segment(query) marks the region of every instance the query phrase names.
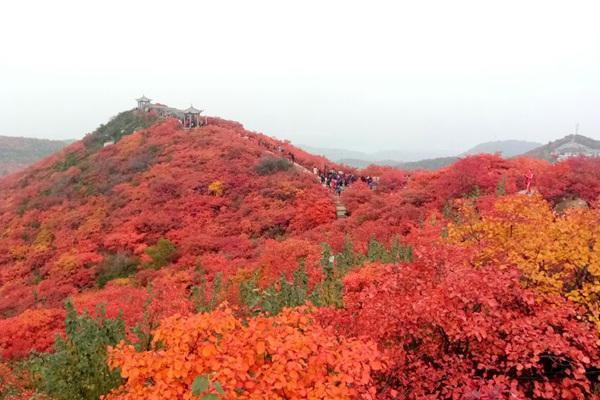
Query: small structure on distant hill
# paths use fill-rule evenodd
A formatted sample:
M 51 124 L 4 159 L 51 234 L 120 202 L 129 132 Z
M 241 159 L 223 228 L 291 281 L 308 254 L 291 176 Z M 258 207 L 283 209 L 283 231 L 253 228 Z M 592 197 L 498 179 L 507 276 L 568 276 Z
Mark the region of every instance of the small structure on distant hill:
M 180 120 L 184 128 L 189 129 L 199 127 L 204 125 L 207 123 L 206 119 L 201 117 L 202 110 L 197 109 L 192 106 L 185 110 L 182 110 L 158 103 L 153 103 L 145 95 L 135 100 L 137 101 L 137 110 L 140 112 L 152 112 L 162 118 L 174 117 Z
M 577 135 L 570 135 L 568 141 L 555 148 L 552 154 L 557 160 L 557 161 L 561 161 L 569 158 L 579 156 L 581 155 L 591 157 L 596 157 L 600 156 L 600 149 L 595 149 L 583 143 L 577 142 Z

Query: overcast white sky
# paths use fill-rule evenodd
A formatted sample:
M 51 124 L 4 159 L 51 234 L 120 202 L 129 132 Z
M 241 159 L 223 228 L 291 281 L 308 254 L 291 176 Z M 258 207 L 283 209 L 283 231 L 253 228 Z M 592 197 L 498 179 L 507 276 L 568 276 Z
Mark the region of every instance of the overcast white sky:
M 487 140 L 520 139 L 546 142 L 572 132 L 579 121 L 581 134 L 600 138 L 600 1 L 461 0 L 363 1 L 247 1 L 127 1 L 7 0 L 0 3 L 0 134 L 54 138 L 79 138 L 122 110 L 135 106 L 134 99 L 142 94 L 175 107 L 187 107 L 191 103 L 210 114 L 241 121 L 246 127 L 303 144 L 371 151 L 396 148 L 408 150 L 430 149 L 455 153 Z

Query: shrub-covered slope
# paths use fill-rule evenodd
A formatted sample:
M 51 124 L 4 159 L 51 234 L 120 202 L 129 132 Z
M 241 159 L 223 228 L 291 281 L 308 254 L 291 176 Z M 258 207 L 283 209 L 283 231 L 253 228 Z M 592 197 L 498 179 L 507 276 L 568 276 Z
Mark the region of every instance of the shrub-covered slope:
M 437 172 L 407 172 L 381 166 L 345 172 L 377 178 L 374 189 L 359 180 L 340 195 L 349 217 L 336 220 L 333 195 L 309 172 L 313 167 L 339 170 L 339 166 L 267 136 L 245 130 L 239 123 L 209 117 L 207 126 L 185 131 L 176 119 L 158 120 L 153 115 L 125 112 L 82 140 L 20 173 L 0 181 L 0 398 L 24 399 L 42 392 L 54 399 L 97 399 L 107 393 L 110 399 L 191 398 L 446 399 L 597 398 L 600 272 L 599 233 L 600 160 L 579 157 L 555 164 L 524 158 L 506 160 L 494 155 L 468 156 Z M 525 193 L 527 175 L 532 176 L 532 193 Z
M 182 130 L 176 120 L 167 120 L 124 137 L 114 145 L 105 147 L 85 146 L 94 141 L 89 138 L 73 144 L 60 153 L 1 183 L 0 218 L 1 222 L 0 279 L 1 290 L 0 315 L 11 316 L 36 305 L 59 306 L 65 297 L 95 286 L 107 274 L 120 274 L 106 265 L 108 259 L 146 258 L 145 250 L 163 238 L 176 244 L 176 254 L 168 260 L 191 265 L 202 264 L 201 257 L 210 254 L 218 260 L 204 262 L 204 268 L 220 270 L 214 263 L 227 263 L 232 270 L 239 261 L 255 257 L 257 248 L 267 240 L 302 231 L 333 219 L 333 205 L 330 201 L 323 205 L 329 212 L 315 217 L 307 205 L 320 204 L 330 196 L 309 174 L 295 169 L 259 173 L 261 164 L 276 156 L 262 143 L 270 143 L 271 139 L 245 131 L 240 124 L 214 120 L 206 127 L 190 131 Z M 135 273 L 133 268 L 124 273 Z

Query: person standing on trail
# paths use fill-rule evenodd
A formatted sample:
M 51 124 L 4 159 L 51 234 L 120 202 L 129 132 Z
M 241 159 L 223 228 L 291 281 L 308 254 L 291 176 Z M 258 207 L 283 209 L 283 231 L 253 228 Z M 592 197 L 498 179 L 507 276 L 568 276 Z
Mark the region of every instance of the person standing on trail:
M 529 170 L 525 177 L 526 177 L 526 193 L 529 194 L 531 193 L 531 187 L 534 176 L 533 172 L 530 170 Z
M 295 157 L 293 153 L 291 152 L 289 152 L 290 159 L 292 163 L 295 163 Z
M 336 196 L 340 196 L 343 189 L 342 181 L 338 181 L 336 186 L 335 189 L 335 193 L 338 195 Z

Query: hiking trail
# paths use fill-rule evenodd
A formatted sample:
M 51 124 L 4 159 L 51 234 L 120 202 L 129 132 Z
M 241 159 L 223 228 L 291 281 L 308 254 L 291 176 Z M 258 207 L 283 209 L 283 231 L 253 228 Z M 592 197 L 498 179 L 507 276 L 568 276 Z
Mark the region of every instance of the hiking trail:
M 345 206 L 342 202 L 340 196 L 332 194 L 336 210 L 336 215 L 337 219 L 343 219 L 347 217 L 347 210 Z M 315 174 L 307 168 L 295 162 L 292 164 L 298 169 L 304 172 L 313 175 Z M 315 176 L 318 181 L 320 179 L 316 176 Z

